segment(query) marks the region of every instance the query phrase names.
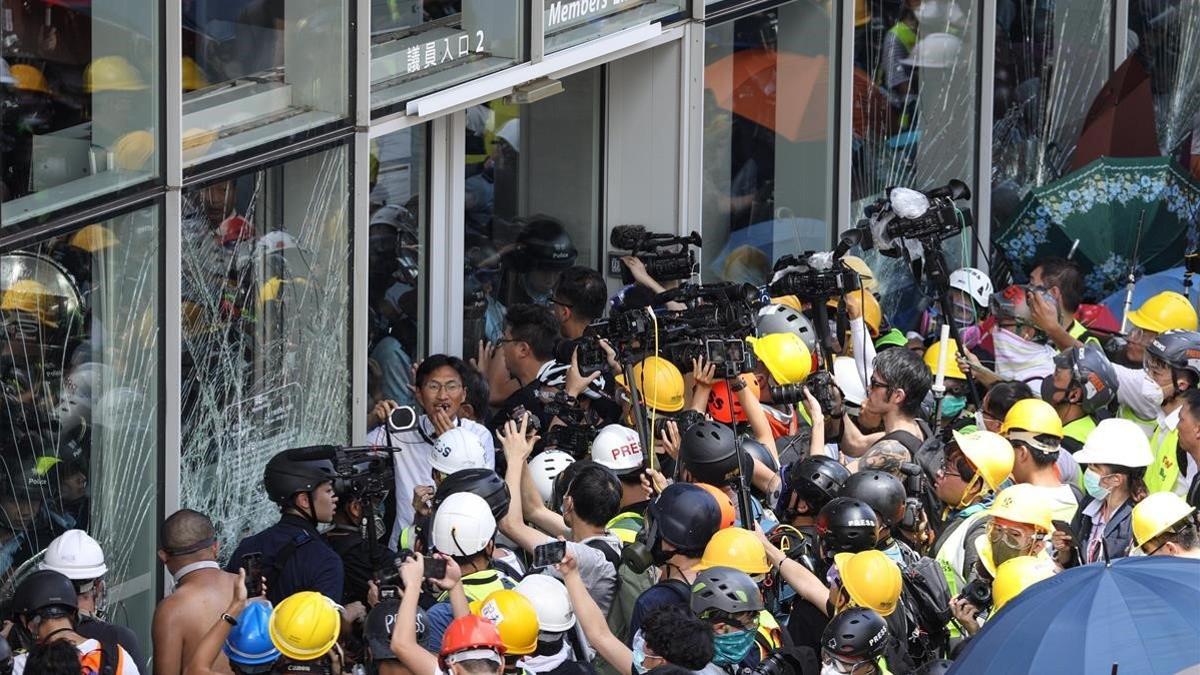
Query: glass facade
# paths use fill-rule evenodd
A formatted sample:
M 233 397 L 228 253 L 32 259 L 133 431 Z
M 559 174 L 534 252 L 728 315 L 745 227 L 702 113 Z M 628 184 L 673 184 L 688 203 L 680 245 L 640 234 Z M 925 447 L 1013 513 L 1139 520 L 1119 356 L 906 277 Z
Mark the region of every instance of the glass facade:
M 217 525 L 222 548 L 230 551 L 243 534 L 271 523 L 278 515 L 277 507 L 265 498 L 261 485 L 262 467 L 272 454 L 288 447 L 349 441 L 349 177 L 347 148 L 340 147 L 188 190 L 183 196 L 182 307 L 182 504 L 209 515 Z
M 352 3 L 315 0 L 264 1 L 260 0 L 196 0 L 183 3 L 182 84 L 184 95 L 183 149 L 185 166 L 217 158 L 260 143 L 282 139 L 335 121 L 347 115 L 349 98 L 349 28 Z
M 0 150 L 0 220 L 6 225 L 40 216 L 73 203 L 94 199 L 160 175 L 160 132 L 160 3 L 155 0 L 97 0 L 85 3 L 54 0 L 1 0 L 0 7 Z
M 547 53 L 567 48 L 595 38 L 666 17 L 681 12 L 687 5 L 686 0 L 533 0 L 543 3 L 543 22 L 545 49 Z
M 1130 4 L 1128 43 L 1129 50 L 1149 75 L 1156 122 L 1156 138 L 1162 155 L 1186 158 L 1193 177 L 1200 177 L 1200 114 L 1200 1 L 1169 2 L 1136 0 Z
M 159 446 L 159 241 L 162 209 L 155 206 L 87 225 L 68 233 L 0 254 L 0 382 L 3 388 L 0 441 L 0 571 L 6 579 L 26 573 L 52 539 L 69 529 L 84 529 L 99 541 L 106 554 L 107 616 L 147 636 L 156 596 L 154 592 Z
M 783 254 L 826 248 L 832 233 L 833 183 L 836 144 L 835 83 L 830 77 L 830 64 L 836 62 L 835 22 L 825 7 L 805 0 L 797 0 L 766 11 L 706 28 L 704 82 L 704 200 L 703 204 L 704 278 L 764 285 L 771 277 L 771 262 Z

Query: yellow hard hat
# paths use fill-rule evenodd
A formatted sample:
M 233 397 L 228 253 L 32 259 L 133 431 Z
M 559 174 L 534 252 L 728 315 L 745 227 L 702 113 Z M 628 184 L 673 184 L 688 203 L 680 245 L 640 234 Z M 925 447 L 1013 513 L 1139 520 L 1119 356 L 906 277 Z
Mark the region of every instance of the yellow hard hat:
M 866 0 L 855 0 L 855 27 L 858 28 L 864 26 L 870 22 L 871 18 L 871 10 Z
M 682 373 L 672 362 L 657 356 L 649 356 L 634 366 L 634 377 L 639 387 L 639 392 L 644 403 L 653 409 L 665 412 L 678 412 L 684 408 L 684 381 Z
M 144 169 L 154 154 L 155 146 L 154 136 L 150 132 L 143 130 L 137 130 L 125 134 L 116 141 L 113 147 L 116 164 L 118 168 L 128 171 L 135 171 Z
M 1132 527 L 1135 544 L 1140 547 L 1169 530 L 1182 521 L 1195 513 L 1196 509 L 1192 507 L 1181 497 L 1171 492 L 1158 492 L 1150 495 L 1134 506 L 1132 513 Z
M 182 59 L 182 88 L 184 92 L 189 92 L 208 87 L 209 83 L 202 70 L 193 58 L 185 55 Z
M 729 527 L 716 532 L 705 547 L 700 563 L 693 568 L 703 570 L 715 567 L 728 567 L 739 570 L 749 575 L 765 574 L 771 570 L 771 566 L 767 558 L 766 549 L 754 533 L 746 529 L 738 527 Z
M 855 605 L 873 610 L 883 617 L 887 617 L 896 609 L 902 590 L 902 576 L 899 566 L 881 551 L 873 549 L 856 553 L 841 552 L 835 555 L 835 562 L 842 585 L 850 596 Z
M 999 493 L 988 511 L 989 516 L 1035 527 L 1045 535 L 1053 531 L 1051 504 L 1041 488 L 1025 483 L 1010 486 Z
M 106 91 L 138 91 L 145 90 L 147 86 L 138 70 L 124 57 L 114 55 L 101 57 L 94 60 L 86 67 L 84 74 L 84 82 L 86 93 L 92 93 Z
M 1007 413 L 1001 426 L 1000 433 L 1013 440 L 1012 432 L 1027 432 L 1027 436 L 1023 435 L 1018 440 L 1029 441 L 1033 436 L 1048 435 L 1061 439 L 1063 435 L 1063 429 L 1061 420 L 1051 404 L 1036 398 L 1028 398 L 1016 402 Z
M 947 341 L 949 352 L 946 357 L 945 376 L 947 377 L 965 380 L 966 376 L 959 366 L 956 357 L 959 353 L 957 342 L 952 338 Z M 934 342 L 924 353 L 924 362 L 935 375 L 938 368 L 941 351 L 941 340 Z
M 775 333 L 759 337 L 748 336 L 745 340 L 751 344 L 756 355 L 779 385 L 804 383 L 812 368 L 812 357 L 808 348 L 800 336 L 793 333 Z
M 20 279 L 14 283 L 0 295 L 0 311 L 21 311 L 34 316 L 43 324 L 50 327 L 56 327 L 57 323 L 52 316 L 51 305 L 53 299 L 47 288 L 38 281 L 31 279 Z
M 536 651 L 539 628 L 535 609 L 528 599 L 515 590 L 504 589 L 495 591 L 482 600 L 470 603 L 471 613 L 489 620 L 495 624 L 508 654 L 519 655 L 527 655 Z
M 1018 556 L 1001 563 L 997 568 L 992 586 L 993 606 L 993 613 L 999 611 L 1011 600 L 1028 588 L 1038 582 L 1052 577 L 1055 573 L 1055 567 L 1046 560 L 1031 556 Z
M 15 88 L 19 90 L 35 92 L 49 95 L 51 92 L 46 78 L 42 71 L 34 66 L 23 64 L 18 64 L 11 67 L 10 73 L 15 81 Z
M 71 236 L 67 243 L 71 246 L 90 253 L 95 253 L 112 247 L 120 243 L 114 233 L 108 228 L 98 223 L 94 223 L 83 228 Z
M 994 492 L 1011 475 L 1014 463 L 1014 451 L 1008 440 L 996 433 L 984 430 L 979 430 L 969 433 L 953 432 L 953 436 L 959 448 L 968 461 L 973 465 L 988 487 Z
M 849 292 L 840 300 L 836 298 L 832 298 L 827 301 L 827 306 L 834 309 L 838 307 L 839 302 L 856 302 L 862 304 L 862 317 L 872 338 L 878 337 L 882 322 L 882 312 L 880 304 L 874 294 L 866 290 Z
M 846 255 L 841 259 L 846 265 L 858 275 L 860 283 L 863 289 L 873 294 L 878 290 L 878 283 L 872 270 L 868 264 L 860 257 L 852 255 Z
M 217 132 L 199 128 L 192 128 L 183 132 L 182 137 L 182 145 L 184 153 L 194 152 L 198 155 L 202 155 L 206 153 L 211 146 L 218 138 Z
M 1174 329 L 1196 331 L 1198 325 L 1197 312 L 1185 296 L 1175 291 L 1163 291 L 1151 297 L 1135 310 L 1129 313 L 1128 318 L 1132 324 L 1142 329 L 1160 333 Z
M 797 312 L 803 313 L 804 306 L 801 300 L 796 295 L 784 295 L 786 296 L 771 297 L 771 303 L 776 304 L 783 305 Z
M 330 599 L 319 593 L 311 591 L 301 591 L 284 599 L 271 613 L 268 630 L 271 641 L 281 654 L 290 659 L 301 661 L 311 661 L 322 657 L 334 646 L 340 634 L 341 619 L 337 605 Z

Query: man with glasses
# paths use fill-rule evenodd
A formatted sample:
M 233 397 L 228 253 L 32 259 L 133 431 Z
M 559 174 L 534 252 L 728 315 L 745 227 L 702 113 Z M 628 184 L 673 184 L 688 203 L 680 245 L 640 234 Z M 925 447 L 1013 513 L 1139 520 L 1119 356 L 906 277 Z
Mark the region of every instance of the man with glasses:
M 1168 492 L 1152 494 L 1134 506 L 1132 514 L 1132 526 L 1135 543 L 1146 556 L 1167 555 L 1200 559 L 1200 521 L 1197 517 L 1197 510 L 1176 494 Z
M 413 497 L 422 494 L 432 499 L 433 485 L 431 457 L 438 437 L 454 428 L 462 428 L 476 437 L 484 449 L 484 468 L 494 469 L 494 444 L 490 433 L 484 426 L 458 415 L 467 397 L 465 374 L 469 366 L 459 358 L 438 353 L 427 358 L 417 367 L 415 397 L 423 413 L 413 429 L 393 432 L 384 424 L 368 434 L 368 442 L 374 446 L 399 448 L 393 455 L 395 466 L 395 493 L 393 502 L 395 509 L 392 531 L 389 538 L 389 547 L 395 550 L 400 531 L 412 524 L 414 517 Z
M 1169 331 L 1158 336 L 1145 350 L 1146 371 L 1162 390 L 1163 400 L 1158 424 L 1150 439 L 1154 459 L 1144 476 L 1148 492 L 1171 492 L 1186 497 L 1196 481 L 1200 444 L 1197 440 L 1195 393 L 1200 377 L 1200 333 L 1193 331 Z
M 588 267 L 576 265 L 562 272 L 550 300 L 552 310 L 559 323 L 562 337 L 571 340 L 579 339 L 588 325 L 593 321 L 602 317 L 608 298 L 607 288 L 603 278 L 597 270 Z
M 557 363 L 554 356 L 555 347 L 559 339 L 559 324 L 551 310 L 541 305 L 527 304 L 518 304 L 510 307 L 506 318 L 503 336 L 497 347 L 497 352 L 502 356 L 509 375 L 519 387 L 504 400 L 493 419 L 493 432 L 501 429 L 519 405 L 539 419 L 540 429 L 547 430 L 550 421 L 538 392 L 543 386 L 544 375 Z
M 932 385 L 933 376 L 921 357 L 906 349 L 890 349 L 876 355 L 870 377 L 867 398 L 863 405 L 864 411 L 878 415 L 883 421 L 885 434 L 883 439 L 900 441 L 914 455 L 927 436 L 927 428 L 919 418 L 922 404 Z M 855 441 L 866 440 L 861 434 L 850 433 L 843 438 L 842 449 L 849 456 L 860 457 L 868 447 L 855 447 Z M 852 424 L 848 423 L 845 428 L 848 432 Z

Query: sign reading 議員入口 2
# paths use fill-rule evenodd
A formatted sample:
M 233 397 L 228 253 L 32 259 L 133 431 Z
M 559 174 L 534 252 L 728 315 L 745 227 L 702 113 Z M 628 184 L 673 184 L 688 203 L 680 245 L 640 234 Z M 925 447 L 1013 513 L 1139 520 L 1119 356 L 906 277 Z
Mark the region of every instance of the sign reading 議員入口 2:
M 544 27 L 547 34 L 555 33 L 603 17 L 621 12 L 639 5 L 646 4 L 653 0 L 544 0 Z

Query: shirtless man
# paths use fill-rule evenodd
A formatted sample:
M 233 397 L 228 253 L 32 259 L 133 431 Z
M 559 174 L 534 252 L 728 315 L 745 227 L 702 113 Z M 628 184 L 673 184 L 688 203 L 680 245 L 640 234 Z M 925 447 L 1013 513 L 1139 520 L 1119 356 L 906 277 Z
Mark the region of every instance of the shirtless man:
M 159 603 L 153 618 L 154 670 L 158 675 L 180 675 L 195 649 L 216 618 L 220 617 L 232 600 L 239 576 L 222 571 L 217 561 L 218 545 L 214 526 L 207 516 L 189 509 L 181 509 L 166 519 L 162 526 L 158 556 L 173 576 L 175 588 L 172 594 Z M 231 673 L 223 653 L 213 667 L 218 672 Z

